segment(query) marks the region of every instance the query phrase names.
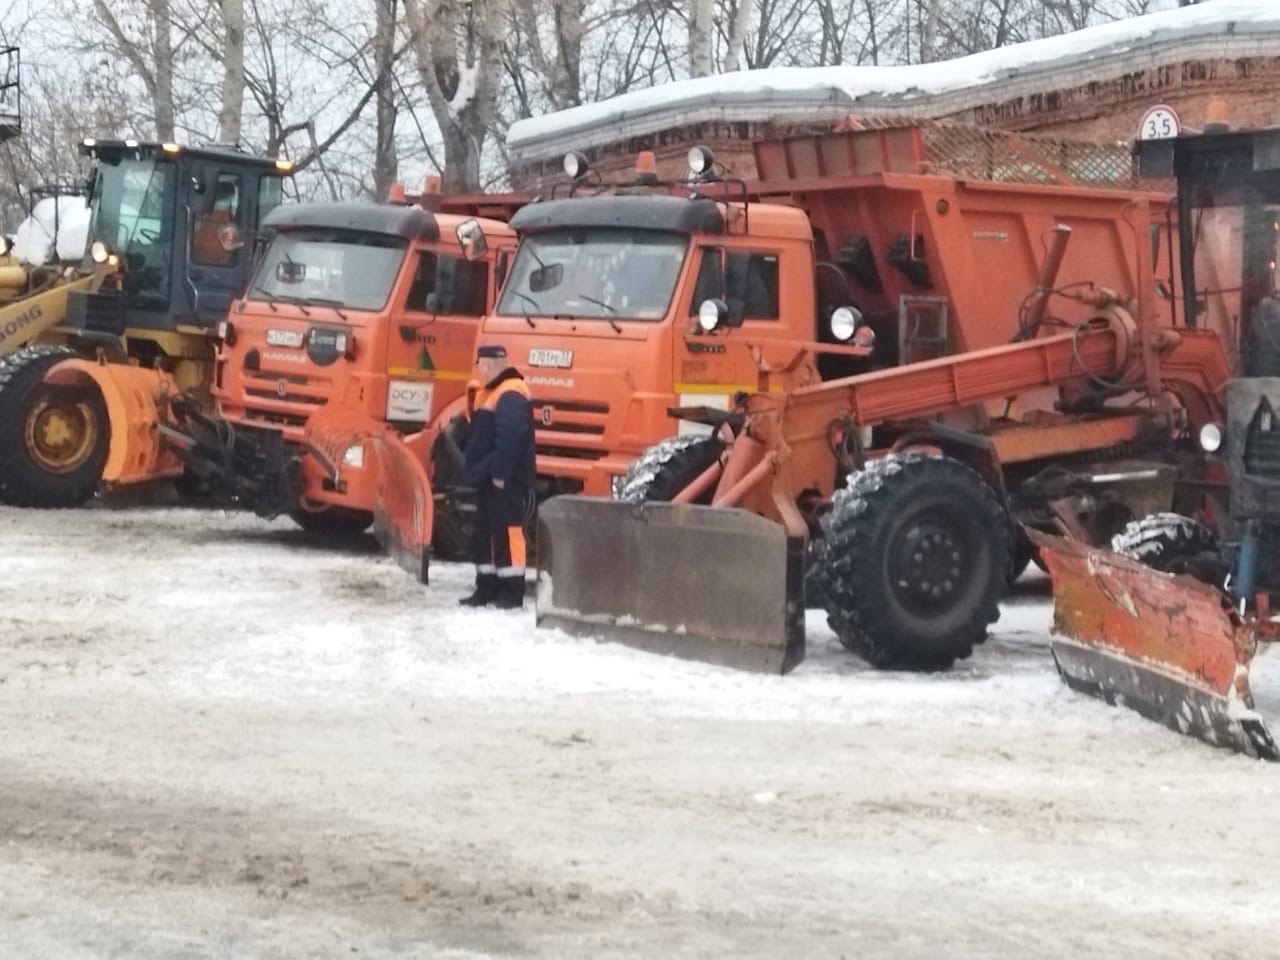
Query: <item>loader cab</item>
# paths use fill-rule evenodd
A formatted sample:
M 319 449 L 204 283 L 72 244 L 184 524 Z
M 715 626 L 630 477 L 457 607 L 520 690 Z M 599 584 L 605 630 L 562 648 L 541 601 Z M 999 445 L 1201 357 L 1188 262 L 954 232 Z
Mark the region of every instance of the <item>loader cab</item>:
M 264 223 L 268 241 L 245 292 L 221 323 L 215 394 L 224 417 L 243 426 L 283 431 L 287 441 L 300 444 L 308 417 L 322 405 L 342 403 L 410 434 L 425 428 L 441 411 L 464 396 L 480 320 L 491 307 L 515 246 L 514 233 L 501 222 L 431 212 L 420 207 L 385 204 L 323 203 L 281 206 Z
M 120 336 L 127 328 L 165 332 L 183 325 L 211 330 L 244 287 L 251 263 L 252 239 L 264 217 L 282 202 L 284 180 L 290 175 L 291 164 L 218 148 L 186 148 L 177 144 L 87 140 L 79 148 L 94 164 L 88 183 L 89 227 L 84 269 L 105 263 L 119 268 L 114 282 L 95 293 L 73 294 L 68 310 L 68 325 L 89 335 Z
M 1242 131 L 1225 130 L 1156 141 L 1140 141 L 1134 149 L 1140 174 L 1148 177 L 1176 177 L 1180 288 L 1170 292 L 1176 300 L 1179 321 L 1189 327 L 1207 328 L 1219 334 L 1235 369 L 1255 375 L 1254 364 L 1263 361 L 1254 345 L 1260 341 L 1264 348 L 1270 338 L 1262 325 L 1269 319 L 1280 325 L 1280 301 L 1277 297 L 1277 264 L 1280 259 L 1280 130 Z

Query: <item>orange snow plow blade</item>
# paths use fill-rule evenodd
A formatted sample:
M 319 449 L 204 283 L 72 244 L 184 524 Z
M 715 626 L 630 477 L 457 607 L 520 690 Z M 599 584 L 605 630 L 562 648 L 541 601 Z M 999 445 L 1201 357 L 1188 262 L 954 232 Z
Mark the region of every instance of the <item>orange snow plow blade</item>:
M 403 568 L 424 584 L 428 582 L 433 516 L 433 501 L 427 468 L 401 435 L 387 425 L 359 412 L 339 407 L 324 407 L 309 418 L 304 435 L 306 450 L 323 468 L 335 484 L 341 484 L 344 459 L 348 450 L 358 444 L 364 447 L 364 469 L 377 469 L 377 479 L 374 500 L 374 534 L 385 551 Z
M 1257 646 L 1256 628 L 1235 615 L 1225 594 L 1189 576 L 1166 574 L 1106 550 L 1091 548 L 1078 542 L 1032 532 L 1052 577 L 1055 607 L 1051 649 L 1058 672 L 1070 688 L 1113 704 L 1127 707 L 1182 734 L 1263 759 L 1280 761 L 1280 752 L 1255 704 L 1249 684 L 1249 668 Z
M 802 583 L 804 544 L 791 545 L 782 526 L 748 511 L 669 503 L 632 504 L 598 497 L 559 496 L 539 507 L 537 618 L 538 626 L 551 626 L 656 652 L 759 672 L 786 673 L 805 658 Z

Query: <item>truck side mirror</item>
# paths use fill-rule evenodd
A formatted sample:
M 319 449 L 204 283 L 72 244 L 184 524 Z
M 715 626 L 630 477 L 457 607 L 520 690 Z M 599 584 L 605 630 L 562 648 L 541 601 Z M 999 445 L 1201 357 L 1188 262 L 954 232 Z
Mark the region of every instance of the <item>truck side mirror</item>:
M 487 240 L 481 226 L 477 220 L 473 218 L 461 222 L 454 230 L 465 260 L 472 261 L 480 259 L 487 251 Z
M 216 185 L 217 179 L 217 169 L 210 166 L 196 168 L 191 177 L 191 207 L 196 214 L 208 214 L 213 210 L 217 197 Z

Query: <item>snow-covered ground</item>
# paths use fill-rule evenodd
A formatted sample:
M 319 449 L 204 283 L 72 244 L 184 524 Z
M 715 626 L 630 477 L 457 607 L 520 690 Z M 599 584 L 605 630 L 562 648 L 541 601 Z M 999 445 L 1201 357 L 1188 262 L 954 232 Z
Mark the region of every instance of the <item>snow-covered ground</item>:
M 0 957 L 431 956 L 1236 956 L 1265 954 L 1280 938 L 1274 819 L 1280 769 L 1210 749 L 1060 688 L 1047 654 L 1049 607 L 1044 580 L 1024 579 L 987 646 L 947 676 L 876 674 L 839 648 L 818 615 L 810 614 L 810 659 L 788 678 L 741 674 L 534 629 L 532 612 L 470 612 L 455 607 L 471 576 L 465 567 L 440 564 L 424 590 L 364 541 L 348 549 L 313 544 L 291 526 L 213 511 L 144 509 L 39 513 L 0 509 Z

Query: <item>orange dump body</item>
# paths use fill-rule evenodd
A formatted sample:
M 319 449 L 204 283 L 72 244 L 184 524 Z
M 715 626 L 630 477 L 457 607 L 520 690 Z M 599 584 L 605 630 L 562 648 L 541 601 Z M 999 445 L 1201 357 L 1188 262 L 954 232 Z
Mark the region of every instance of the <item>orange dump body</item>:
M 1099 303 L 1113 303 L 1152 326 L 1177 323 L 1173 301 L 1156 296 L 1151 280 L 1171 275 L 1172 214 L 1168 195 L 1138 189 L 1122 150 L 1075 145 L 1079 159 L 1058 141 L 1007 148 L 1002 162 L 994 145 L 964 141 L 945 127 L 859 130 L 757 144 L 758 183 L 706 185 L 693 197 L 595 195 L 526 206 L 512 220 L 530 254 L 518 253 L 507 289 L 484 325 L 484 337 L 504 344 L 533 387 L 542 492 L 608 494 L 641 450 L 690 426 L 669 414 L 671 407 L 731 407 L 738 393 L 789 391 L 860 373 L 979 351 L 1070 328 L 1098 314 Z M 704 263 L 736 256 L 745 262 L 750 284 L 742 325 L 706 332 L 697 325 L 698 306 L 709 296 L 729 295 L 727 269 L 721 287 L 707 287 Z M 1035 416 L 1041 429 L 1064 421 L 1054 411 L 1060 391 L 1043 387 L 964 410 L 963 426 L 994 413 L 1016 420 Z M 645 240 L 667 237 L 679 264 L 660 276 L 628 265 L 620 244 L 608 243 L 606 224 Z M 877 337 L 870 353 L 836 345 L 827 325 L 834 308 L 855 306 Z M 1060 225 L 1070 230 L 1050 296 L 1036 296 L 1038 278 Z M 644 313 L 625 306 L 617 291 L 632 276 L 653 292 Z M 535 291 L 538 262 L 565 270 L 558 282 Z M 1077 449 L 1073 436 L 1059 436 L 1060 450 Z

